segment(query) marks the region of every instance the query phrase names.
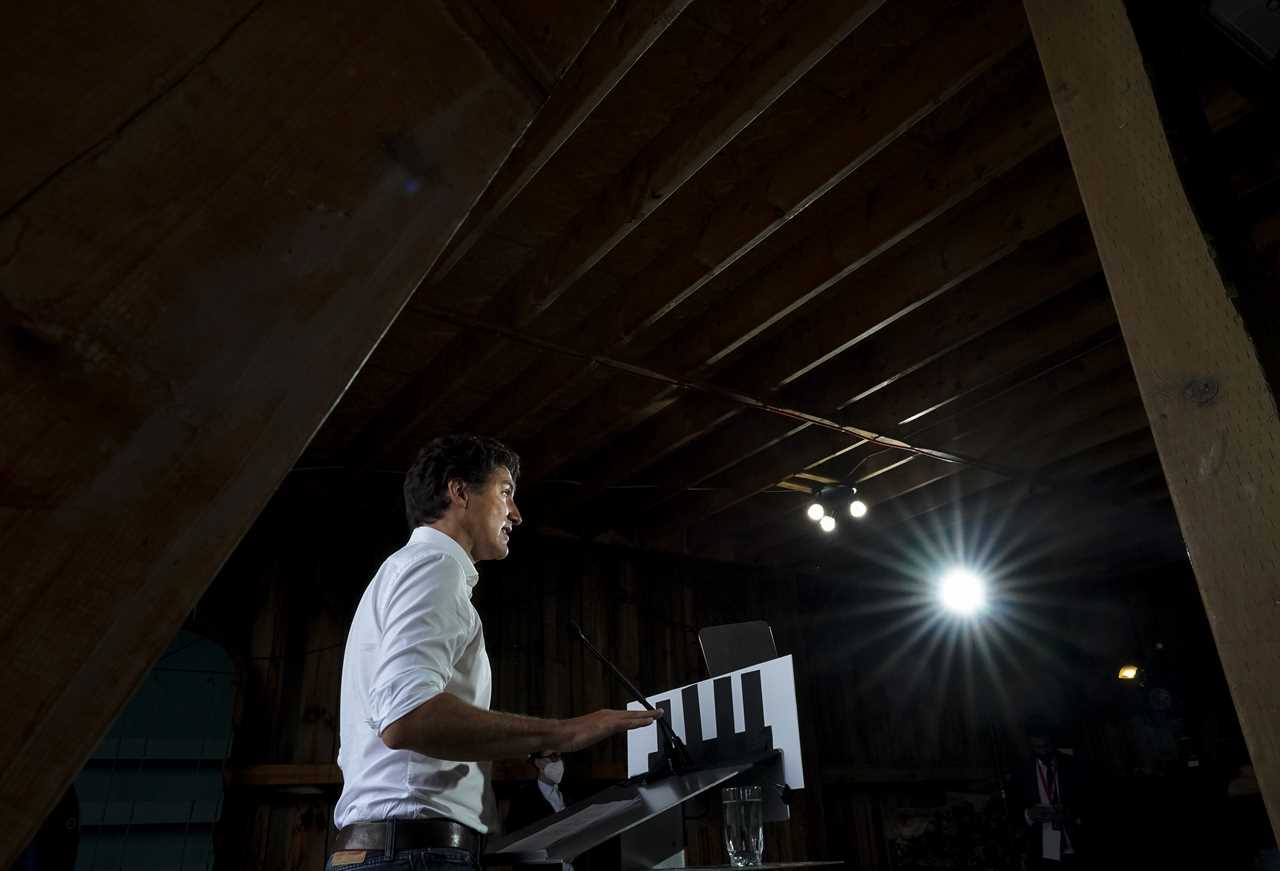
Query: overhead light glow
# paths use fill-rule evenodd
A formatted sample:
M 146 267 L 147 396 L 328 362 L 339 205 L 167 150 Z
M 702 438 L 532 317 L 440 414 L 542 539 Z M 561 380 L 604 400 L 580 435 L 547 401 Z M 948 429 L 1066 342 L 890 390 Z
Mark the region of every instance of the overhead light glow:
M 1133 665 L 1126 665 L 1121 667 L 1118 674 L 1118 678 L 1122 680 L 1132 680 L 1136 679 L 1138 671 L 1138 667 Z
M 849 513 L 855 519 L 864 517 L 868 512 L 868 507 L 865 502 L 859 499 L 855 499 L 849 503 Z
M 820 502 L 814 502 L 807 508 L 807 515 L 809 519 L 816 522 L 822 520 L 825 515 L 825 508 Z
M 835 518 L 829 515 L 824 515 L 819 522 L 820 527 L 824 532 L 831 533 L 836 527 L 836 523 Z
M 940 596 L 944 606 L 955 613 L 966 616 L 974 614 L 984 606 L 986 601 L 986 584 L 976 573 L 964 568 L 952 568 L 943 575 L 939 583 Z

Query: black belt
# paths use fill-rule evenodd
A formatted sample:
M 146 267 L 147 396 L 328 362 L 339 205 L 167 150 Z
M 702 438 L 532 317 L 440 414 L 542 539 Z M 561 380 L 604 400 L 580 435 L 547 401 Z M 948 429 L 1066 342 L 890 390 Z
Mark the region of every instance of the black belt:
M 344 827 L 337 833 L 334 843 L 334 850 L 378 850 L 390 856 L 399 850 L 438 848 L 454 848 L 468 851 L 478 859 L 483 847 L 484 836 L 454 820 L 435 818 L 354 823 Z

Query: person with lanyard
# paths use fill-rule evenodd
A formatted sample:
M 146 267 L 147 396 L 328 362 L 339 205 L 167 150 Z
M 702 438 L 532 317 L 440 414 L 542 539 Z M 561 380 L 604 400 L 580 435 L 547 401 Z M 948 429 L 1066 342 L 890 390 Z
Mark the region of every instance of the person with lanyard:
M 1079 828 L 1080 784 L 1073 758 L 1059 751 L 1051 731 L 1046 724 L 1034 721 L 1027 727 L 1027 735 L 1032 756 L 1029 779 L 1024 780 L 1026 801 L 1023 817 L 1029 831 L 1029 868 L 1044 868 L 1079 867 L 1077 846 Z
M 479 578 L 475 563 L 506 558 L 512 531 L 523 521 L 514 499 L 520 463 L 516 453 L 494 439 L 467 434 L 435 438 L 420 451 L 404 481 L 405 508 L 411 532 L 408 542 L 384 561 L 359 600 L 345 647 L 341 682 L 339 763 L 344 785 L 333 816 L 338 830 L 326 867 L 332 871 L 357 866 L 363 871 L 477 868 L 484 840 L 496 820 L 487 761 L 583 749 L 613 735 L 650 724 L 655 715 L 647 711 L 600 710 L 570 719 L 543 719 L 490 710 L 492 674 L 480 618 L 470 598 Z

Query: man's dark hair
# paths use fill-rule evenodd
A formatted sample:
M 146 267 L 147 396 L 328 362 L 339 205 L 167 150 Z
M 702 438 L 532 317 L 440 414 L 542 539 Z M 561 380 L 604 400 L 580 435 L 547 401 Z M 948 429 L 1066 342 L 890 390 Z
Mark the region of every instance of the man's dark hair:
M 475 487 L 486 483 L 498 467 L 507 467 L 514 481 L 519 475 L 519 459 L 516 453 L 496 439 L 468 434 L 438 436 L 426 444 L 420 451 L 406 475 L 403 487 L 407 520 L 411 529 L 431 523 L 441 518 L 449 506 L 448 482 L 457 478 Z

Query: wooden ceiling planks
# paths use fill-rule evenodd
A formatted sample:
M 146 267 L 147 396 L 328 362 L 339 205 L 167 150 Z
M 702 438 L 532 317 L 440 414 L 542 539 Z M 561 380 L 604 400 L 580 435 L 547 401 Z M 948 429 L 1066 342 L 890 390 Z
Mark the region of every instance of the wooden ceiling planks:
M 657 302 L 658 308 L 643 304 L 633 316 L 624 310 L 619 317 L 623 321 L 612 335 L 613 343 L 626 345 L 633 332 L 651 327 L 655 317 L 670 309 L 672 299 L 686 299 L 782 223 L 796 209 L 812 203 L 814 195 L 827 191 L 908 130 L 913 119 L 922 118 L 920 106 L 930 110 L 955 87 L 956 67 L 949 67 L 936 79 L 931 79 L 924 104 L 914 101 L 887 105 L 884 110 L 829 141 L 842 141 L 844 152 L 822 144 L 827 153 L 802 153 L 793 160 L 808 169 L 810 190 L 770 223 L 746 224 L 737 240 L 709 260 L 712 268 L 695 266 L 688 274 L 695 276 L 693 284 L 678 283 L 680 289 L 674 298 L 667 294 Z M 694 371 L 722 348 L 742 342 L 743 336 L 758 333 L 764 321 L 777 315 L 780 295 L 791 294 L 791 301 L 822 289 L 824 263 L 829 262 L 827 244 L 802 238 L 796 242 L 814 249 L 810 256 L 818 277 L 811 279 L 799 272 L 802 267 L 774 268 L 744 284 L 731 287 L 734 304 L 716 306 L 647 352 L 643 360 L 654 367 L 678 372 Z M 607 424 L 584 429 L 566 421 L 573 434 L 554 431 L 531 452 L 543 458 L 538 469 L 556 467 L 584 450 L 573 441 L 592 435 L 598 440 L 612 431 Z M 591 415 L 603 422 L 617 419 L 623 409 L 649 402 L 654 391 L 641 388 L 635 394 L 619 391 L 589 400 Z M 866 211 L 877 190 L 868 181 L 860 185 L 848 185 L 855 195 L 847 202 L 837 190 L 834 197 L 818 199 L 819 208 L 831 208 L 830 202 L 840 202 L 839 210 L 853 214 Z M 996 47 L 987 47 L 978 60 L 961 65 L 966 76 L 975 75 L 1008 51 L 1016 36 L 1006 34 Z M 758 287 L 759 281 L 796 274 L 799 280 L 777 289 Z M 640 284 L 656 289 L 665 288 L 670 275 L 655 275 Z M 742 213 L 733 209 L 722 217 L 741 223 Z M 795 251 L 781 251 L 781 261 L 796 259 Z M 835 273 L 825 273 L 827 284 L 839 278 L 838 266 Z M 846 253 L 845 270 L 857 267 L 847 259 L 858 255 Z M 709 337 L 723 337 L 718 348 Z M 918 151 L 911 150 L 910 158 L 919 159 Z M 827 213 L 828 225 L 837 216 Z
M 963 354 L 953 355 L 947 359 L 947 365 L 956 370 L 966 372 L 966 378 L 982 378 L 983 370 L 999 371 L 1011 365 L 1009 360 L 1001 361 L 1000 355 L 989 356 L 983 351 L 975 350 L 967 357 Z M 715 494 L 701 494 L 687 497 L 687 500 L 697 500 L 718 507 L 736 497 L 722 491 Z M 872 418 L 860 418 L 861 424 L 877 429 L 884 429 L 893 415 L 876 417 L 877 406 L 860 403 L 863 408 L 872 410 Z M 928 392 L 928 388 L 922 389 L 914 385 L 907 388 L 891 392 L 889 396 L 906 396 L 921 395 Z M 698 456 L 704 468 L 724 468 L 714 460 L 716 453 L 713 449 L 709 457 L 704 455 Z M 741 450 L 741 437 L 723 437 L 723 443 L 732 445 L 734 450 Z M 1006 341 L 997 341 L 995 345 L 1000 345 L 1008 351 L 1015 347 L 1019 338 L 1013 337 Z M 774 433 L 781 432 L 783 425 L 783 420 L 776 423 L 764 424 L 764 428 Z M 673 523 L 680 524 L 689 522 L 689 516 L 677 513 Z M 1092 328 L 1102 324 L 1099 319 L 1089 320 L 1087 314 L 1083 323 Z M 698 442 L 686 449 L 690 454 L 698 452 Z M 796 468 L 800 468 L 804 461 L 803 457 L 796 457 Z M 662 476 L 658 475 L 657 482 L 661 488 L 664 483 Z M 751 456 L 750 448 L 746 448 L 743 456 Z M 1069 328 L 1071 323 L 1070 318 L 1063 324 L 1065 328 Z M 1098 310 L 1098 314 L 1105 320 L 1109 319 Z M 681 471 L 677 476 L 687 473 Z
M 581 531 L 638 525 L 657 537 L 685 528 L 699 538 L 757 493 L 801 469 L 862 467 L 869 493 L 890 503 L 934 505 L 952 476 L 971 488 L 992 483 L 985 472 L 931 475 L 928 462 L 851 447 L 851 438 L 757 411 L 744 414 L 741 403 L 583 361 L 581 352 L 633 363 L 669 376 L 709 380 L 775 403 L 934 445 L 975 445 L 998 455 L 1033 406 L 1014 401 L 1019 384 L 1050 392 L 1074 357 L 1102 359 L 1116 326 L 1100 285 L 1080 285 L 1099 268 L 1020 3 L 997 0 L 891 0 L 873 11 L 819 60 L 781 85 L 741 74 L 751 53 L 769 50 L 757 22 L 783 29 L 809 15 L 795 4 L 698 1 L 654 33 L 619 26 L 624 10 L 613 8 L 614 33 L 652 41 L 630 68 L 622 54 L 616 81 L 566 114 L 577 125 L 536 172 L 517 154 L 506 171 L 520 189 L 487 193 L 492 215 L 482 208 L 434 288 L 413 302 L 420 316 L 459 307 L 501 331 L 521 330 L 571 348 L 578 356 L 542 350 L 495 361 L 500 343 L 477 322 L 415 376 L 349 446 L 346 459 L 369 467 L 373 440 L 401 442 L 381 454 L 383 464 L 403 462 L 418 440 L 445 427 L 494 432 L 514 441 L 526 456 L 526 488 L 550 477 L 580 482 L 539 494 L 540 507 L 553 525 Z M 660 128 L 647 121 L 611 132 L 628 107 L 685 79 L 692 84 Z M 1250 122 L 1250 107 L 1206 85 L 1206 111 L 1216 127 Z M 702 70 L 682 60 L 696 27 L 715 32 L 713 55 L 732 43 L 737 59 L 712 59 Z M 1233 186 L 1264 191 L 1272 155 L 1253 145 L 1254 156 Z M 451 389 L 491 397 L 459 419 L 446 395 Z M 1131 375 L 1114 365 L 1102 392 L 1132 390 Z M 1084 420 L 1102 399 L 1077 392 L 1075 415 Z M 1220 145 L 1246 151 L 1254 139 L 1231 130 Z M 641 189 L 658 192 L 658 205 L 635 200 Z M 748 94 L 735 105 L 730 80 Z M 575 64 L 594 51 L 588 40 Z
M 626 166 L 614 184 L 579 212 L 562 233 L 544 245 L 516 277 L 496 294 L 486 315 L 498 322 L 524 328 L 535 326 L 540 315 L 555 304 L 569 287 L 620 243 L 639 224 L 869 16 L 885 0 L 864 0 L 838 4 L 802 4 L 784 14 L 776 31 L 761 32 L 708 87 L 696 93 L 681 113 Z M 410 383 L 354 446 L 366 464 L 414 431 L 420 421 L 428 420 L 441 394 L 462 381 L 467 370 L 485 365 L 472 348 L 459 348 L 457 354 L 445 353 L 446 379 L 432 368 Z M 467 351 L 468 367 L 451 365 Z
M 550 72 L 543 57 L 535 63 L 552 82 L 545 102 L 503 166 L 457 232 L 428 280 L 437 285 L 542 169 L 680 14 L 690 0 L 654 0 L 650 2 L 604 4 L 599 0 L 584 0 L 608 10 L 602 19 L 569 15 L 552 22 L 543 22 L 541 30 L 529 30 L 522 21 L 527 11 L 514 4 L 497 11 L 487 0 L 481 4 L 485 17 L 508 24 L 511 32 L 505 38 L 512 43 L 526 43 L 531 39 L 548 44 L 562 22 L 599 22 L 590 34 L 572 34 L 554 51 Z
M 889 261 L 896 270 L 873 269 L 869 274 L 853 274 L 867 288 L 863 292 L 850 288 L 796 323 L 788 324 L 768 355 L 744 358 L 747 365 L 758 366 L 757 359 L 776 367 L 773 383 L 778 383 L 789 372 L 822 354 L 825 333 L 839 343 L 852 333 L 873 331 L 881 321 L 912 305 L 912 297 L 925 300 L 967 276 L 972 269 L 960 253 L 976 259 L 979 268 L 1009 245 L 1010 225 L 1015 223 L 1021 232 L 1034 232 L 1044 220 L 1031 213 L 1019 213 L 1022 202 L 1018 194 L 1026 189 L 1025 176 L 1013 178 L 1007 186 L 1012 202 L 1007 204 L 998 198 L 979 213 L 992 216 L 987 225 L 966 212 L 952 216 L 948 229 L 964 228 L 969 244 L 961 249 L 950 232 L 939 233 L 941 244 L 951 243 L 950 257 L 918 257 L 913 246 Z M 842 412 L 842 419 L 883 431 L 893 430 L 905 416 L 884 408 L 884 398 L 874 396 Z M 1068 179 L 1054 178 L 1045 194 L 1062 191 L 1057 207 L 1052 194 L 1035 199 L 1036 205 L 1046 209 L 1050 222 L 1061 218 L 1063 211 L 1074 212 L 1079 205 Z M 766 441 L 795 426 L 791 422 L 754 418 L 729 425 L 746 429 L 762 427 Z M 750 435 L 736 432 L 722 438 L 730 454 Z M 695 441 L 681 451 L 696 465 L 702 454 Z M 936 390 L 929 396 L 941 403 L 955 394 L 939 395 Z M 1040 175 L 1039 165 L 1033 164 L 1028 173 L 1033 179 Z M 884 288 L 898 288 L 901 296 L 890 295 Z M 724 380 L 734 383 L 732 368 Z M 792 470 L 781 469 L 776 481 Z M 924 377 L 918 372 L 912 377 L 917 383 Z M 1056 171 L 1057 155 L 1050 155 Z M 910 413 L 922 411 L 926 406 L 913 408 Z M 831 410 L 818 406 L 819 414 Z M 863 413 L 869 405 L 872 409 L 870 415 Z M 892 395 L 914 396 L 910 392 Z

